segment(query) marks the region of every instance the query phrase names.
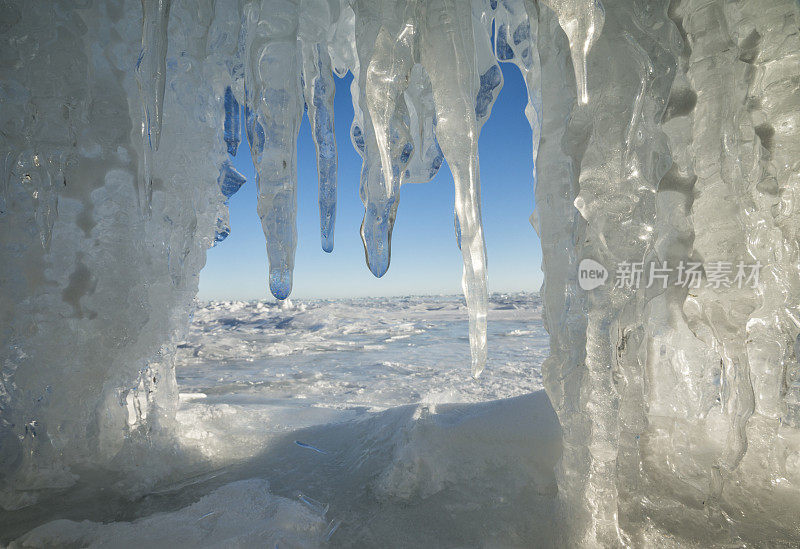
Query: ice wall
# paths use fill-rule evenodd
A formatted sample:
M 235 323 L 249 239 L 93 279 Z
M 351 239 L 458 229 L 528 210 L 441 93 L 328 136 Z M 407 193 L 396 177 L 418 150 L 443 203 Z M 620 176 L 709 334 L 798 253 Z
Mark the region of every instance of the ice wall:
M 333 250 L 337 179 L 332 74 L 353 73 L 351 141 L 363 160 L 359 187 L 364 209 L 361 233 L 368 268 L 379 278 L 389 269 L 392 232 L 403 184 L 428 182 L 446 160 L 455 180 L 455 228 L 464 261 L 463 286 L 468 306 L 473 375 L 479 375 L 486 361 L 487 265 L 480 210 L 479 134 L 504 83 L 498 62 L 514 63 L 526 79 L 537 211 L 530 218 L 542 241 L 545 322 L 551 337 L 551 355 L 543 367 L 546 389 L 561 424 L 564 450 L 558 472 L 564 545 L 641 546 L 669 543 L 730 544 L 799 542 L 800 429 L 800 288 L 797 208 L 800 161 L 800 8 L 795 0 L 379 0 L 172 0 L 3 3 L 0 67 L 2 178 L 0 182 L 2 359 L 0 395 L 0 502 L 6 508 L 24 507 L 50 491 L 79 482 L 91 468 L 125 473 L 127 491 L 141 490 L 185 457 L 174 451 L 172 343 L 184 326 L 206 249 L 229 234 L 225 201 L 245 182 L 229 163 L 245 133 L 257 173 L 258 207 L 266 239 L 270 291 L 281 300 L 290 294 L 296 239 L 297 134 L 305 110 L 312 125 L 318 171 L 321 248 Z M 660 283 L 616 284 L 615 269 L 632 264 L 673 266 Z M 709 268 L 723 264 L 760 264 L 759 278 L 747 285 L 715 284 Z M 578 282 L 579 264 L 589 258 L 611 272 L 606 283 L 585 291 Z M 682 285 L 678 264 L 700 264 L 698 286 Z
M 142 148 L 142 135 L 156 131 L 155 117 L 140 116 L 162 101 L 136 84 L 149 53 L 142 51 L 142 6 L 137 2 L 64 2 L 3 4 L 0 78 L 2 165 L 0 188 L 0 313 L 2 317 L 0 399 L 0 504 L 8 510 L 24 506 L 50 491 L 72 485 L 89 471 L 124 470 L 131 473 L 125 482 L 144 486 L 170 469 L 170 461 L 156 456 L 171 453 L 172 417 L 177 395 L 171 361 L 173 341 L 184 325 L 197 289 L 197 277 L 224 210 L 218 178 L 225 156 L 223 130 L 225 85 L 230 79 L 226 68 L 236 53 L 239 27 L 236 4 L 222 2 L 172 5 L 163 115 L 158 151 Z M 140 176 L 148 172 L 149 206 L 139 200 Z
M 786 210 L 797 176 L 797 161 L 778 154 L 798 147 L 798 5 L 793 2 L 604 2 L 604 26 L 586 58 L 587 103 L 582 104 L 580 70 L 573 99 L 566 94 L 569 66 L 579 61 L 561 11 L 539 12 L 543 131 L 536 163 L 537 213 L 533 221 L 542 239 L 546 319 L 553 353 L 543 367 L 548 392 L 562 424 L 564 452 L 559 472 L 563 513 L 569 525 L 565 541 L 591 546 L 715 545 L 798 543 L 798 479 L 794 471 L 800 453 L 795 407 L 797 356 L 797 238 L 789 227 L 798 218 Z M 625 263 L 673 267 L 666 282 L 648 286 L 645 272 L 639 285 L 614 285 L 615 268 Z M 729 263 L 732 282 L 738 263 L 763 265 L 757 284 L 715 284 L 711 266 Z M 584 292 L 575 277 L 581 259 L 600 261 L 610 272 L 609 282 Z M 696 288 L 681 284 L 679 264 L 703 264 L 702 278 Z M 567 34 L 552 25 L 556 16 Z

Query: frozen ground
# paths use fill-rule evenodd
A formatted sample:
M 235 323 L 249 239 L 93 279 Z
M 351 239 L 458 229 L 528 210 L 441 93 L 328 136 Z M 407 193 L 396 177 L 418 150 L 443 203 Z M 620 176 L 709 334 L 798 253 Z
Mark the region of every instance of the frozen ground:
M 326 301 L 262 302 L 215 302 L 198 307 L 187 339 L 179 347 L 177 373 L 181 399 L 178 414 L 181 452 L 199 457 L 204 467 L 196 467 L 117 511 L 59 514 L 72 520 L 51 521 L 17 540 L 30 546 L 146 546 L 391 547 L 527 546 L 549 544 L 553 532 L 555 484 L 553 468 L 560 452 L 560 438 L 554 413 L 541 389 L 540 366 L 547 353 L 547 335 L 541 324 L 541 302 L 536 294 L 492 295 L 489 311 L 489 366 L 478 380 L 471 378 L 466 307 L 460 297 L 413 297 Z

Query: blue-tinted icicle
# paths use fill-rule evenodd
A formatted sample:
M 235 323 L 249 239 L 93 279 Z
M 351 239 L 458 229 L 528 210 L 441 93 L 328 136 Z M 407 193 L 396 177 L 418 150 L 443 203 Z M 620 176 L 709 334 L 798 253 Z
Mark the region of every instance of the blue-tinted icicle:
M 225 196 L 225 206 L 227 207 L 229 198 L 239 190 L 246 182 L 246 178 L 234 168 L 230 161 L 226 160 L 220 168 L 220 173 L 218 179 L 221 193 Z M 213 246 L 225 240 L 230 235 L 230 228 L 227 211 L 227 208 L 222 216 L 217 219 L 215 236 Z
M 313 44 L 304 44 L 302 48 L 304 95 L 308 111 L 308 116 L 312 129 L 312 136 L 316 147 L 319 195 L 320 231 L 322 249 L 327 252 L 333 251 L 337 193 L 337 149 L 334 128 L 333 106 L 335 87 L 329 53 L 325 44 L 315 43 Z
M 224 130 L 224 137 L 227 147 L 227 152 L 232 156 L 236 156 L 241 138 L 241 129 L 240 125 L 241 109 L 239 104 L 230 86 L 225 89 L 224 102 L 225 113 Z
M 247 114 L 247 129 L 258 189 L 258 212 L 265 235 L 269 265 L 269 289 L 277 299 L 285 299 L 290 295 L 297 238 L 296 221 L 297 199 L 297 161 L 296 146 L 303 106 L 297 38 L 298 16 L 298 4 L 288 2 L 277 5 L 270 2 L 254 2 L 245 7 L 246 38 L 245 65 L 245 99 Z M 271 21 L 281 24 L 264 24 Z
M 388 269 L 391 253 L 391 236 L 398 206 L 401 179 L 411 158 L 414 148 L 409 128 L 409 114 L 404 97 L 414 62 L 413 48 L 416 31 L 414 16 L 416 3 L 411 0 L 358 0 L 353 6 L 357 18 L 366 23 L 356 26 L 356 41 L 358 64 L 352 90 L 356 117 L 352 129 L 353 141 L 363 158 L 360 193 L 365 210 L 361 231 L 368 267 L 375 276 L 382 277 Z

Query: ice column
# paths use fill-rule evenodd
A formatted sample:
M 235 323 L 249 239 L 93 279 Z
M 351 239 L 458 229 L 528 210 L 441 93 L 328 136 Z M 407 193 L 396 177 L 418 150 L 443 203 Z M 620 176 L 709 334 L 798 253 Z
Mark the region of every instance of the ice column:
M 586 434 L 586 411 L 580 409 L 581 381 L 585 371 L 586 345 L 586 294 L 578 286 L 577 275 L 580 258 L 574 244 L 585 239 L 586 221 L 573 205 L 578 192 L 578 176 L 582 147 L 565 147 L 567 135 L 574 141 L 573 133 L 568 134 L 567 122 L 577 99 L 568 41 L 551 10 L 541 6 L 538 23 L 539 42 L 536 54 L 540 59 L 542 112 L 541 139 L 536 152 L 535 175 L 536 211 L 532 219 L 542 242 L 543 298 L 543 320 L 550 337 L 550 355 L 541 366 L 544 385 L 553 406 L 558 413 L 563 435 L 564 447 L 559 471 L 559 488 L 563 504 L 562 513 L 568 524 L 589 520 L 589 506 L 574 506 L 570 496 L 580 493 L 584 482 L 584 467 L 589 458 L 588 448 L 583 444 Z
M 171 356 L 197 290 L 197 277 L 214 236 L 215 222 L 224 198 L 216 181 L 226 150 L 222 137 L 224 88 L 216 60 L 234 55 L 236 40 L 209 39 L 209 3 L 174 4 L 170 18 L 192 30 L 170 35 L 171 61 L 163 94 L 170 113 L 160 135 L 159 154 L 152 157 L 152 216 L 137 215 L 137 183 L 141 175 L 141 158 L 151 150 L 142 140 L 139 83 L 144 72 L 131 70 L 142 47 L 142 8 L 136 3 L 51 1 L 4 4 L 0 46 L 5 62 L 0 65 L 0 143 L 3 149 L 0 220 L 0 323 L 0 506 L 10 510 L 30 505 L 38 499 L 63 506 L 64 489 L 78 482 L 82 490 L 98 470 L 108 471 L 122 482 L 105 488 L 129 495 L 144 492 L 186 457 L 176 451 L 171 415 L 178 401 Z M 43 248 L 41 228 L 52 227 L 50 246 Z M 47 203 L 58 204 L 50 213 L 36 211 Z M 146 52 L 140 70 L 153 60 L 152 52 Z M 165 43 L 145 39 L 149 47 Z
M 606 2 L 605 24 L 585 57 L 592 40 L 584 40 L 576 55 L 574 28 L 585 28 L 585 23 L 564 21 L 568 3 L 553 6 L 570 42 L 579 96 L 561 141 L 565 158 L 548 148 L 548 158 L 538 157 L 544 168 L 562 164 L 564 188 L 549 200 L 568 198 L 570 158 L 579 171 L 574 204 L 587 225 L 585 233 L 569 223 L 559 231 L 574 237 L 575 260 L 593 259 L 612 272 L 622 263 L 643 262 L 653 255 L 656 186 L 670 165 L 669 151 L 659 125 L 674 75 L 675 57 L 668 47 L 675 42 L 665 6 L 645 8 L 643 3 Z M 585 356 L 570 351 L 560 359 L 550 359 L 545 366 L 546 387 L 564 428 L 564 454 L 561 472 L 561 493 L 568 516 L 570 542 L 588 545 L 613 546 L 629 543 L 619 525 L 619 511 L 638 489 L 638 440 L 646 425 L 639 346 L 643 338 L 645 287 L 638 285 L 616 285 L 613 279 L 585 294 L 586 314 L 585 335 L 570 332 L 584 325 L 580 321 L 563 332 L 573 344 L 585 341 Z M 570 316 L 571 301 L 560 302 L 575 288 L 556 282 L 545 299 L 556 306 L 547 323 Z M 551 264 L 554 269 L 573 261 L 566 258 Z M 543 211 L 548 205 L 546 194 L 537 207 Z M 585 62 L 585 77 L 578 69 Z M 546 224 L 556 229 L 553 219 Z M 553 282 L 549 272 L 546 284 Z
M 748 251 L 763 265 L 760 275 L 761 304 L 751 315 L 747 323 L 750 375 L 753 385 L 755 411 L 773 420 L 782 417 L 790 423 L 798 426 L 800 394 L 796 343 L 800 334 L 800 312 L 793 290 L 800 287 L 798 239 L 800 226 L 796 212 L 800 187 L 800 109 L 797 86 L 800 75 L 800 35 L 797 30 L 800 19 L 800 6 L 795 2 L 784 0 L 761 5 L 755 2 L 739 2 L 733 5 L 729 16 L 738 36 L 739 59 L 746 64 L 745 80 L 748 86 L 745 102 L 756 139 L 749 138 L 756 143 L 750 167 L 752 173 L 748 190 L 757 206 L 757 212 L 749 213 L 751 230 L 748 236 Z M 781 404 L 782 387 L 786 387 L 787 404 Z
M 688 67 L 688 77 L 693 87 L 700 90 L 692 127 L 692 150 L 696 177 L 691 215 L 702 224 L 695 226 L 694 255 L 702 257 L 711 284 L 705 284 L 685 300 L 684 311 L 690 321 L 705 328 L 702 333 L 706 344 L 714 348 L 720 356 L 723 411 L 728 430 L 724 448 L 712 470 L 711 489 L 712 505 L 721 494 L 723 477 L 738 465 L 747 448 L 746 424 L 753 411 L 754 402 L 746 343 L 741 336 L 750 315 L 758 305 L 758 295 L 749 285 L 715 285 L 709 271 L 728 262 L 750 264 L 753 257 L 747 248 L 748 217 L 745 212 L 752 209 L 747 169 L 748 156 L 751 162 L 756 139 L 752 127 L 742 126 L 741 120 L 750 120 L 744 108 L 746 87 L 739 84 L 745 76 L 745 64 L 737 59 L 739 52 L 729 33 L 723 5 L 688 2 L 683 23 L 692 49 Z

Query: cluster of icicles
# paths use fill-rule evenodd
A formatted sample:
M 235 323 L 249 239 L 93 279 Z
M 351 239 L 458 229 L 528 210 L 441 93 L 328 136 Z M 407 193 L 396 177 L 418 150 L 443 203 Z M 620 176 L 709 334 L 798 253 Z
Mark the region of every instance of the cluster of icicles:
M 224 136 L 229 154 L 236 155 L 241 135 L 240 102 L 244 100 L 244 125 L 257 176 L 259 213 L 267 242 L 270 290 L 277 299 L 286 299 L 291 291 L 296 238 L 297 167 L 296 146 L 301 119 L 306 106 L 316 148 L 322 249 L 332 251 L 336 208 L 337 154 L 333 120 L 334 73 L 342 77 L 349 71 L 354 75 L 351 92 L 355 115 L 351 128 L 351 141 L 362 157 L 360 193 L 365 209 L 361 232 L 368 267 L 377 278 L 386 273 L 390 260 L 391 236 L 399 201 L 399 188 L 405 183 L 423 183 L 432 179 L 446 159 L 455 183 L 455 229 L 464 264 L 462 285 L 469 311 L 469 328 L 473 376 L 479 376 L 486 362 L 487 279 L 485 246 L 481 220 L 478 137 L 504 82 L 498 61 L 515 62 L 527 79 L 529 102 L 526 111 L 533 133 L 535 162 L 541 121 L 541 94 L 533 83 L 538 71 L 535 36 L 528 18 L 535 17 L 535 4 L 529 0 L 243 0 L 239 5 L 242 24 L 237 55 L 230 63 L 231 81 L 224 98 L 226 112 Z M 144 163 L 140 185 L 140 201 L 149 208 L 151 155 L 159 146 L 165 85 L 168 18 L 171 0 L 143 0 L 142 50 L 136 67 L 141 96 Z M 585 58 L 602 27 L 604 12 L 599 0 L 546 0 L 569 39 L 580 102 L 587 103 Z M 220 177 L 223 193 L 229 198 L 245 180 L 227 163 Z

